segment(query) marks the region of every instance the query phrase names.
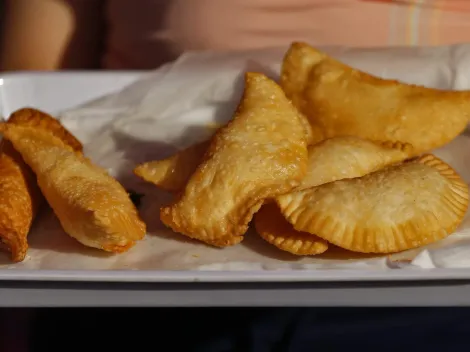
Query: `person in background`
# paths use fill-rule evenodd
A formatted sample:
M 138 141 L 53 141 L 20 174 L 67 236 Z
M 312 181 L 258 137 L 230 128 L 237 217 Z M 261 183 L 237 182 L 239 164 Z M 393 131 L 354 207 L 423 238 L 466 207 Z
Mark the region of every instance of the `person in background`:
M 133 0 L 5 0 L 5 12 L 0 66 L 1 70 L 120 69 L 152 69 L 174 59 L 183 52 L 189 50 L 235 50 L 289 45 L 293 41 L 306 41 L 313 45 L 341 45 L 357 47 L 437 45 L 470 42 L 470 1 L 466 0 Z

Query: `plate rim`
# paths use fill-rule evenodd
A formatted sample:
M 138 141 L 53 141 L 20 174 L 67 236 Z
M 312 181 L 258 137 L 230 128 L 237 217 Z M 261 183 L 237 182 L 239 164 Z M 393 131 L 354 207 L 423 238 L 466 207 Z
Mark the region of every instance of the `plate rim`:
M 466 280 L 470 280 L 470 270 L 466 268 L 442 268 L 424 269 L 420 268 L 382 269 L 367 270 L 361 269 L 287 269 L 265 270 L 212 270 L 208 271 L 196 270 L 81 270 L 53 270 L 8 268 L 9 263 L 0 268 L 0 282 L 11 281 L 72 282 L 169 283 L 248 283 L 265 282 L 290 283 L 353 282 L 397 282 L 401 281 L 412 282 Z M 111 70 L 104 71 L 82 70 L 68 70 L 59 72 L 45 71 L 25 71 L 0 73 L 0 79 L 44 79 L 62 77 L 86 79 L 86 77 L 113 76 L 133 76 L 137 77 L 152 71 L 140 70 L 119 71 Z M 0 90 L 5 89 L 6 84 Z

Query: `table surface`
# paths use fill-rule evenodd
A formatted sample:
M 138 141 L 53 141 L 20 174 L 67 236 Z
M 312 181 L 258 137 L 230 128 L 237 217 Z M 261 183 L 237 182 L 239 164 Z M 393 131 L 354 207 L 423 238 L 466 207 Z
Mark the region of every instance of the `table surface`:
M 252 283 L 248 284 L 238 283 L 229 284 L 199 283 L 186 284 L 182 283 L 166 284 L 151 283 L 147 284 L 119 283 L 50 282 L 10 281 L 1 281 L 0 286 L 0 307 L 11 307 L 124 307 L 195 307 L 222 306 L 226 307 L 243 306 L 314 306 L 318 307 L 349 306 L 470 306 L 470 281 L 448 281 L 406 282 L 328 283 Z

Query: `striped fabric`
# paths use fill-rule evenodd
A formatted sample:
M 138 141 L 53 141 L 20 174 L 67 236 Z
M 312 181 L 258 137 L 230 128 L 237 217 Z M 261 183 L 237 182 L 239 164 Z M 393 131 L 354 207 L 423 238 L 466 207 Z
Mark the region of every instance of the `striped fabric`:
M 104 65 L 109 68 L 152 68 L 175 57 L 184 50 L 201 50 L 205 49 L 232 50 L 288 45 L 293 41 L 306 41 L 314 45 L 341 45 L 355 47 L 414 46 L 431 46 L 470 42 L 470 0 L 170 0 L 141 0 L 137 2 L 126 0 L 108 0 L 107 20 L 110 28 Z
M 388 3 L 389 9 L 389 32 L 388 45 L 438 45 L 470 41 L 470 0 L 409 0 L 405 1 L 395 0 L 382 0 L 381 2 Z

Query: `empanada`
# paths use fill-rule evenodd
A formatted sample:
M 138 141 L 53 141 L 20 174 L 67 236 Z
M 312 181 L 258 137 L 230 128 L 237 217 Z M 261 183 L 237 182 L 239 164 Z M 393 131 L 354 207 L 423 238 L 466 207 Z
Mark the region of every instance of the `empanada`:
M 25 259 L 28 248 L 27 237 L 34 219 L 43 199 L 37 184 L 35 176 L 31 170 L 24 162 L 22 158 L 7 140 L 1 140 L 0 145 L 0 239 L 2 247 L 11 253 L 11 257 L 14 262 L 19 262 Z M 52 116 L 35 109 L 25 108 L 16 111 L 8 119 L 8 124 L 23 125 L 45 130 L 57 136 L 77 151 L 82 151 L 82 144 L 56 120 Z
M 316 135 L 323 134 L 323 138 L 346 135 L 352 135 L 372 140 L 399 141 L 413 145 L 415 156 L 448 143 L 464 130 L 470 117 L 470 91 L 447 91 L 406 84 L 393 80 L 381 79 L 347 66 L 304 43 L 293 43 L 286 54 L 283 62 L 280 83 L 288 98 L 308 117 Z
M 83 152 L 83 147 L 80 141 L 69 131 L 61 124 L 59 120 L 44 112 L 33 108 L 23 108 L 12 113 L 7 122 L 11 124 L 20 125 L 24 125 L 36 128 L 39 128 L 49 132 L 60 139 L 77 152 Z
M 412 146 L 397 142 L 374 142 L 361 139 L 357 137 L 336 137 L 321 142 L 308 148 L 308 162 L 307 173 L 295 190 L 299 190 L 345 178 L 359 177 L 393 163 L 402 161 L 412 154 Z M 137 167 L 134 172 L 145 180 L 152 183 L 163 189 L 173 192 L 178 192 L 183 189 L 187 181 L 201 161 L 208 146 L 208 142 L 202 142 L 182 150 L 167 159 L 145 163 Z M 266 205 L 254 216 L 255 226 L 262 238 L 280 249 L 299 255 L 311 255 L 320 253 L 321 248 L 325 247 L 322 243 L 318 244 L 318 239 L 314 236 L 295 231 L 285 220 L 279 211 L 265 210 Z M 266 215 L 271 212 L 271 220 Z M 272 224 L 264 222 L 270 220 Z
M 308 170 L 300 185 L 293 192 L 342 179 L 359 177 L 380 169 L 387 165 L 403 161 L 412 153 L 412 146 L 397 142 L 373 142 L 354 137 L 335 137 L 309 147 Z M 254 215 L 256 229 L 263 238 L 280 249 L 299 255 L 318 254 L 319 244 L 316 236 L 296 231 L 290 223 L 284 224 L 285 220 L 279 210 L 271 206 L 269 210 L 263 209 L 269 205 L 264 205 L 258 213 Z
M 201 163 L 189 179 L 188 183 L 172 204 L 162 208 L 160 214 L 162 222 L 175 231 L 213 245 L 222 247 L 240 242 L 254 213 L 260 208 L 264 200 L 287 192 L 298 186 L 306 172 L 308 135 L 305 128 L 305 117 L 298 112 L 276 83 L 260 73 L 247 73 L 245 77 L 245 90 L 234 117 L 227 125 L 218 130 L 212 139 Z
M 314 255 L 324 253 L 328 248 L 328 242 L 310 233 L 300 232 L 296 231 L 292 226 L 283 216 L 275 203 L 270 203 L 264 205 L 254 216 L 254 224 L 256 231 L 264 240 L 282 250 L 297 255 Z
M 401 251 L 425 245 L 447 237 L 457 228 L 465 215 L 468 205 L 468 186 L 451 167 L 433 155 L 425 155 L 417 159 L 398 165 L 391 166 L 359 178 L 341 180 L 277 197 L 276 201 L 283 214 L 296 230 L 315 234 L 333 244 L 352 251 L 367 253 L 389 253 Z
M 125 251 L 134 245 L 136 241 L 144 237 L 146 230 L 145 224 L 141 221 L 133 204 L 124 188 L 104 170 L 94 165 L 80 153 L 76 153 L 73 149 L 49 132 L 36 128 L 5 123 L 0 125 L 0 130 L 6 139 L 10 141 L 36 175 L 38 184 L 43 194 L 59 220 L 65 232 L 86 246 L 102 249 L 106 251 L 119 253 Z
M 400 162 L 410 157 L 413 153 L 413 148 L 411 145 L 399 142 L 374 142 L 351 136 L 338 137 L 330 138 L 308 148 L 308 162 L 307 173 L 298 187 L 296 187 L 295 191 L 347 178 L 359 177 L 380 169 L 388 165 Z
M 413 154 L 413 149 L 411 145 L 399 142 L 374 142 L 351 136 L 343 136 L 329 139 L 308 147 L 308 163 L 307 172 L 301 183 L 296 189 L 303 189 L 344 178 L 358 177 L 379 169 L 387 165 L 405 160 Z M 180 151 L 166 159 L 144 163 L 136 167 L 134 171 L 136 175 L 164 190 L 172 192 L 177 192 L 184 188 L 188 180 L 201 161 L 210 142 L 205 141 L 194 145 Z
M 209 141 L 204 141 L 190 146 L 165 159 L 147 162 L 139 165 L 134 169 L 134 174 L 148 182 L 152 183 L 163 190 L 171 192 L 176 192 L 182 190 L 192 174 L 201 162 L 204 155 L 209 146 Z
M 11 253 L 11 257 L 12 261 L 17 262 L 23 261 L 26 255 L 28 248 L 28 243 L 27 238 L 34 218 L 37 213 L 42 197 L 35 180 L 34 174 L 22 160 L 21 156 L 17 153 L 8 141 L 2 140 L 0 148 L 0 238 L 1 248 Z
M 361 139 L 357 137 L 335 137 L 308 147 L 308 162 L 307 173 L 295 190 L 299 190 L 346 178 L 358 177 L 379 169 L 387 165 L 402 161 L 412 155 L 412 146 L 398 142 L 374 142 Z M 200 162 L 207 148 L 208 142 L 203 142 L 185 149 L 166 159 L 142 164 L 136 168 L 135 173 L 139 175 L 145 180 L 154 184 L 161 188 L 175 193 L 181 190 Z M 296 232 L 292 227 L 288 233 L 286 227 L 280 227 L 278 231 L 276 226 L 270 226 L 261 236 L 267 241 L 282 250 L 286 250 L 292 253 L 299 247 L 293 247 L 289 247 L 294 239 L 297 246 L 305 237 L 304 233 Z M 305 241 L 303 247 L 299 248 L 299 255 L 306 255 L 309 247 L 312 255 L 318 248 L 315 239 L 309 238 L 309 242 Z M 255 227 L 259 213 L 263 213 L 264 206 L 255 216 Z M 283 222 L 283 219 L 276 219 L 275 222 Z M 277 215 L 283 217 L 278 211 Z M 285 236 L 290 235 L 289 239 Z

